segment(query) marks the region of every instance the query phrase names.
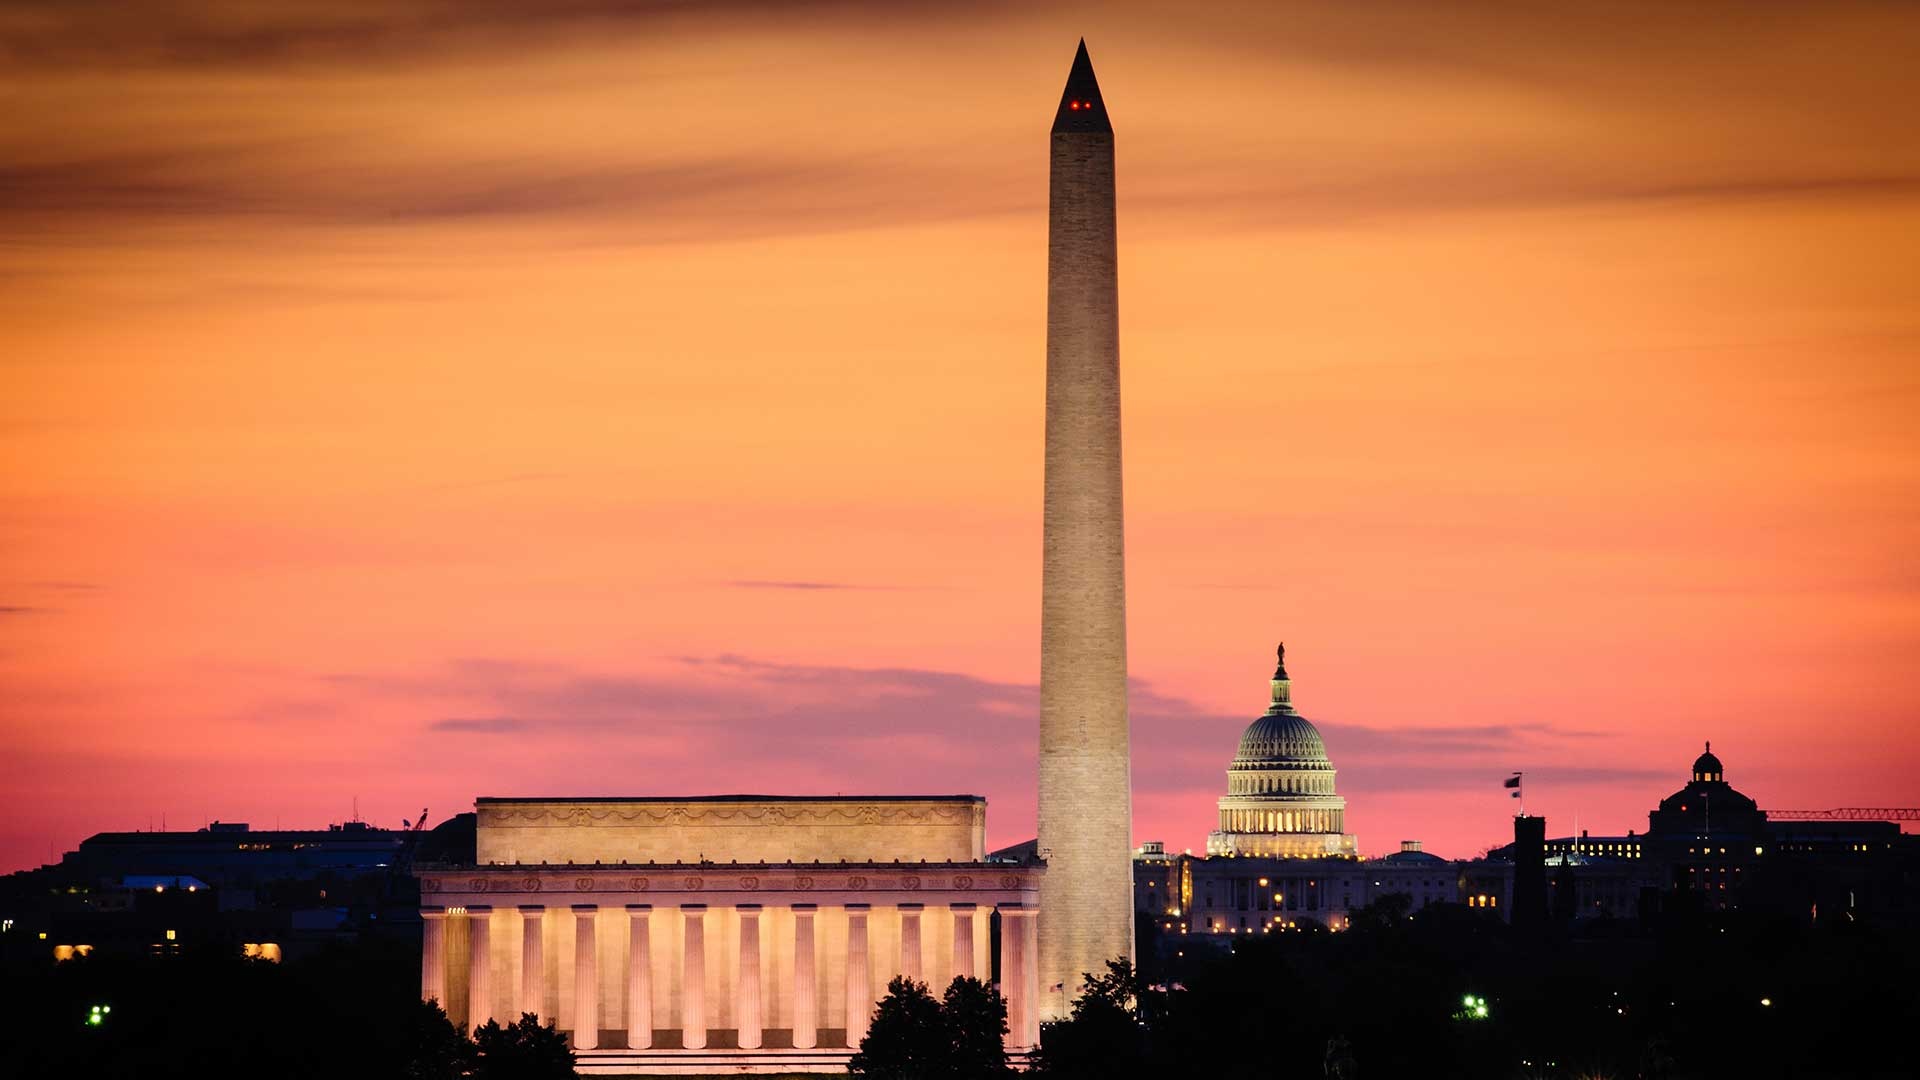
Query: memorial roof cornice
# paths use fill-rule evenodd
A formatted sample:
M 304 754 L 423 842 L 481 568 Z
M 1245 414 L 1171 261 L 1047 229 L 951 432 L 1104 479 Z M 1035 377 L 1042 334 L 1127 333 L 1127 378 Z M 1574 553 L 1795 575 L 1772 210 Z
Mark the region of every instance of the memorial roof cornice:
M 805 803 L 961 802 L 985 804 L 985 796 L 964 794 L 913 795 L 771 795 L 746 793 L 740 794 L 682 796 L 559 796 L 533 797 L 478 797 L 475 804 L 532 804 L 555 803 L 596 804 L 648 802 L 657 803 L 715 803 L 738 802 Z

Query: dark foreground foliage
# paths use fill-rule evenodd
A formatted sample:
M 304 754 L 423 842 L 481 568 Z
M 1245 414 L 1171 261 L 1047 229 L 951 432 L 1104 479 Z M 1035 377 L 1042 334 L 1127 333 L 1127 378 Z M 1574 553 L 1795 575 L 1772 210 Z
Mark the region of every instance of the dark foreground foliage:
M 471 1073 L 475 1080 L 564 1080 L 575 1076 L 574 1057 L 564 1035 L 550 1022 L 543 1026 L 535 1015 L 525 1012 L 518 1021 L 503 1028 L 497 1021 L 492 1020 L 475 1031 L 473 1040 L 479 1061 Z
M 1589 926 L 1577 935 L 1523 936 L 1489 915 L 1449 905 L 1410 915 L 1400 898 L 1388 898 L 1372 910 L 1354 913 L 1352 929 L 1202 939 L 1173 937 L 1143 943 L 1144 976 L 1122 962 L 1086 979 L 1069 1020 L 1045 1026 L 1034 1069 L 1039 1077 L 1082 1078 L 1146 1075 L 1235 1078 L 1464 1076 L 1527 1078 L 1689 1080 L 1708 1077 L 1908 1077 L 1920 1074 L 1920 1054 L 1908 1034 L 1920 1028 L 1920 941 L 1912 930 L 1839 922 L 1814 928 L 1779 920 L 1700 916 L 1676 919 L 1642 934 L 1625 927 Z
M 878 1003 L 868 1031 L 849 1067 L 849 1074 L 877 1080 L 982 1080 L 1009 1075 L 1003 1041 L 1007 1028 L 1007 1005 L 996 989 L 974 978 L 956 978 L 937 1001 L 924 984 L 898 976 L 889 983 L 887 994 Z
M 526 1016 L 513 1025 L 482 1028 L 479 1046 L 456 1028 L 437 1005 L 417 999 L 418 952 L 404 943 L 374 941 L 335 948 L 281 965 L 208 951 L 158 959 L 109 956 L 12 966 L 7 970 L 8 1004 L 0 1023 L 0 1075 L 23 1078 L 245 1078 L 442 1080 L 573 1077 L 573 1059 L 561 1033 Z M 96 1005 L 106 1010 L 97 1024 L 91 1021 Z

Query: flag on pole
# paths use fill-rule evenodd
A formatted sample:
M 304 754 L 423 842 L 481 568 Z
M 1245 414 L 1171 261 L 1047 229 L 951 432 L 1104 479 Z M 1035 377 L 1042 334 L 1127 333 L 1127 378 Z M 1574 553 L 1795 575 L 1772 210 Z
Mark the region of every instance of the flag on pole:
M 1516 772 L 1504 781 L 1503 785 L 1506 789 L 1510 789 L 1512 797 L 1517 798 L 1521 797 L 1520 787 L 1521 785 L 1521 773 Z

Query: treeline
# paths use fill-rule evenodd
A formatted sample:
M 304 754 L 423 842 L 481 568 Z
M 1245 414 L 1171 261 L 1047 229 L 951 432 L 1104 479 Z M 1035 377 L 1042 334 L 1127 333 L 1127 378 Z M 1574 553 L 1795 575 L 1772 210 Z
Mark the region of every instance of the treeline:
M 284 963 L 250 960 L 213 948 L 156 959 L 102 955 L 66 961 L 11 965 L 5 973 L 8 1001 L 0 1024 L 0 1075 L 23 1078 L 227 1078 L 458 1080 L 553 1080 L 576 1075 L 564 1034 L 529 1017 L 504 1026 L 493 1022 L 472 1037 L 454 1027 L 437 1004 L 421 1002 L 416 991 L 419 952 L 400 941 L 364 940 Z
M 1147 934 L 1142 942 L 1143 974 L 1122 963 L 1086 980 L 1069 1021 L 1044 1027 L 1036 1073 L 1063 1078 L 1146 1075 L 1234 1078 L 1451 1076 L 1687 1079 L 1699 1077 L 1908 1077 L 1920 1074 L 1920 1058 L 1909 1036 L 1920 1019 L 1920 949 L 1913 931 L 1827 919 L 1818 929 L 1772 918 L 1681 915 L 1648 936 L 1604 924 L 1553 937 L 1519 933 L 1489 914 L 1449 905 L 1409 914 L 1407 898 L 1394 895 L 1355 915 L 1350 931 L 1204 936 Z
M 1472 1076 L 1502 1078 L 1905 1077 L 1920 1075 L 1920 942 L 1909 928 L 1867 925 L 1826 914 L 1818 926 L 1771 918 L 1678 913 L 1650 933 L 1598 922 L 1556 937 L 1518 933 L 1487 913 L 1445 905 L 1410 914 L 1404 898 L 1390 897 L 1355 914 L 1350 931 L 1170 936 L 1143 926 L 1140 970 L 1120 962 L 1083 980 L 1069 1020 L 1046 1026 L 1030 1067 L 1035 1077 L 1379 1078 Z M 153 959 L 100 955 L 57 964 L 41 955 L 0 972 L 7 990 L 0 1014 L 0 1075 L 11 1077 L 385 1078 L 437 1080 L 570 1077 L 574 1066 L 562 1033 L 527 1019 L 468 1037 L 417 996 L 418 946 L 399 940 L 370 939 L 278 964 L 244 960 L 218 949 Z M 939 990 L 897 979 L 877 1009 L 852 1071 L 875 1080 L 978 1080 L 1005 1075 L 1006 1004 L 990 984 L 961 979 Z

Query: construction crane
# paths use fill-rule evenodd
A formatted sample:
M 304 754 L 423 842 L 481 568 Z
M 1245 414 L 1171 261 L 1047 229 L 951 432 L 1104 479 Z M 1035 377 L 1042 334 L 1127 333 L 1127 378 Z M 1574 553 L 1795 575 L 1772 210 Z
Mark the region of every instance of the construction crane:
M 1767 810 L 1766 816 L 1769 821 L 1920 821 L 1920 808 L 1868 808 L 1848 807 L 1822 810 Z
M 428 808 L 424 807 L 417 818 L 409 824 L 393 867 L 396 875 L 405 877 L 410 872 L 414 854 L 428 816 Z

